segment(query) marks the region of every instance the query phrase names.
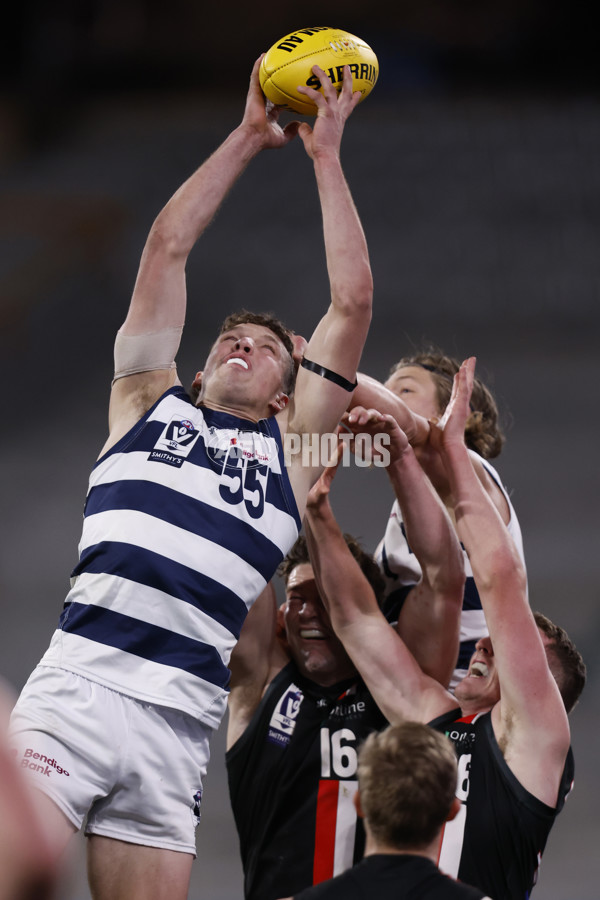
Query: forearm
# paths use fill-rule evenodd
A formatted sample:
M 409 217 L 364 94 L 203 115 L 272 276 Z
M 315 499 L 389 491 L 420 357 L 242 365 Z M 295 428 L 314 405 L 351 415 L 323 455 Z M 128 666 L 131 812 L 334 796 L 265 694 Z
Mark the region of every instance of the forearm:
M 247 126 L 239 125 L 220 146 L 180 187 L 162 210 L 155 222 L 153 228 L 169 246 L 171 253 L 187 256 L 199 237 L 209 224 L 229 192 L 249 163 L 262 150 L 263 140 L 259 132 Z
M 370 322 L 373 285 L 366 238 L 337 154 L 333 150 L 315 157 L 314 166 L 321 206 L 327 265 L 331 288 L 332 305 L 339 311 L 349 316 L 360 316 Z
M 250 610 L 244 622 L 239 639 L 232 652 L 229 664 L 231 675 L 231 688 L 250 682 L 259 683 L 262 689 L 266 681 L 272 652 L 275 645 L 277 602 L 273 583 L 269 582 Z
M 262 149 L 262 137 L 254 129 L 241 125 L 233 131 L 223 143 L 178 189 L 155 219 L 145 245 L 129 311 L 122 330 L 126 334 L 137 334 L 184 325 L 186 305 L 185 267 L 188 255 L 203 232 L 209 225 L 228 193 L 254 156 Z
M 305 358 L 325 367 L 353 384 L 370 324 L 372 307 L 372 279 L 364 233 L 336 154 L 331 148 L 317 155 L 314 165 L 321 203 L 331 302 L 314 331 L 306 348 Z M 315 375 L 301 367 L 298 372 L 292 411 L 288 426 L 297 432 L 324 433 L 333 431 L 344 413 L 349 395 L 345 389 L 329 379 L 317 379 Z M 313 479 L 318 475 L 318 469 L 308 476 Z
M 391 414 L 394 418 L 413 446 L 422 444 L 427 440 L 429 433 L 429 423 L 425 418 L 414 413 L 406 406 L 399 397 L 374 378 L 359 371 L 357 378 L 358 385 L 352 396 L 348 409 L 357 406 L 362 406 L 368 409 L 375 409 L 384 414 Z
M 512 589 L 525 592 L 526 579 L 525 570 L 517 549 L 496 507 L 483 486 L 474 469 L 466 446 L 458 444 L 447 448 L 442 452 L 455 514 L 457 533 L 468 555 L 478 589 L 484 603 L 486 597 L 503 593 L 510 594 Z M 483 607 L 487 617 L 493 615 L 493 610 Z
M 328 499 L 322 498 L 318 504 L 309 504 L 306 509 L 304 521 L 307 542 L 310 558 L 323 602 L 327 609 L 335 630 L 354 621 L 361 615 L 378 608 L 374 592 L 348 547 L 342 532 L 333 514 Z
M 411 446 L 397 459 L 392 461 L 386 470 L 402 512 L 407 540 L 419 563 L 426 583 L 439 590 L 450 588 L 464 581 L 464 568 L 462 554 L 453 524 L 441 500 L 420 465 Z
M 408 447 L 401 457 L 388 467 L 388 473 L 401 509 L 407 542 L 419 563 L 422 573 L 420 582 L 409 594 L 400 613 L 397 630 L 424 672 L 446 687 L 450 680 L 458 654 L 460 617 L 463 598 L 465 577 L 462 553 L 449 515 L 416 458 L 412 448 Z

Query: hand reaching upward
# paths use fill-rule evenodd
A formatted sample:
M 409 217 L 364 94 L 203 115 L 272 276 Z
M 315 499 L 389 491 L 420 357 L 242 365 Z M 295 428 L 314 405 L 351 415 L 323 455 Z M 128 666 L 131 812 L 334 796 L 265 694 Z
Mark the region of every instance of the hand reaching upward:
M 280 111 L 272 102 L 266 99 L 260 86 L 259 75 L 260 62 L 265 54 L 261 54 L 254 64 L 251 74 L 249 87 L 242 124 L 261 134 L 264 149 L 275 149 L 285 146 L 296 136 L 300 123 L 297 121 L 289 122 L 283 129 L 278 122 Z
M 298 87 L 298 91 L 306 95 L 316 104 L 318 111 L 314 127 L 305 122 L 299 125 L 298 132 L 308 154 L 313 160 L 319 155 L 332 151 L 339 157 L 341 140 L 346 121 L 360 100 L 361 96 L 360 92 L 352 92 L 352 77 L 349 66 L 344 66 L 343 85 L 339 94 L 324 70 L 316 65 L 311 69 L 320 79 L 324 93 L 303 85 Z
M 431 420 L 430 443 L 438 451 L 446 451 L 453 446 L 464 446 L 465 425 L 470 414 L 470 400 L 473 384 L 476 361 L 476 357 L 470 357 L 462 363 L 459 370 L 454 377 L 453 386 L 450 400 L 442 416 L 439 421 Z

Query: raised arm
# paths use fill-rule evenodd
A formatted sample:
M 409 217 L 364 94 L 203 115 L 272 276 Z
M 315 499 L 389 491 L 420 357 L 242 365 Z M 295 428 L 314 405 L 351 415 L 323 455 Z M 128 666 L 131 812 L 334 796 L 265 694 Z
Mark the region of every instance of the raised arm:
M 365 235 L 340 163 L 340 145 L 345 122 L 360 98 L 360 93 L 352 94 L 352 79 L 349 69 L 345 67 L 342 91 L 339 95 L 324 72 L 315 66 L 313 70 L 322 80 L 324 95 L 309 88 L 302 89 L 318 105 L 318 114 L 313 129 L 305 122 L 300 125 L 298 132 L 313 163 L 321 207 L 327 266 L 330 284 L 331 303 L 309 341 L 304 358 L 353 384 L 371 319 L 373 284 Z M 324 433 L 333 431 L 348 402 L 349 392 L 332 380 L 302 366 L 298 373 L 293 405 L 290 411 L 288 430 L 300 433 Z M 319 466 L 307 474 L 307 467 L 297 466 L 292 478 L 304 484 L 304 496 L 320 471 Z
M 460 623 L 465 577 L 462 553 L 453 524 L 443 504 L 418 462 L 405 434 L 391 415 L 384 415 L 373 409 L 355 408 L 344 417 L 344 421 L 355 433 L 386 434 L 389 442 L 390 460 L 386 470 L 401 509 L 407 540 L 422 570 L 421 579 L 409 593 L 402 608 L 398 623 L 398 632 L 424 671 L 446 687 L 449 683 L 458 656 Z
M 358 406 L 376 409 L 383 413 L 392 415 L 415 449 L 417 458 L 442 500 L 446 503 L 449 493 L 449 487 L 445 468 L 436 449 L 430 441 L 431 427 L 429 420 L 411 410 L 396 393 L 377 380 L 363 373 L 359 373 L 357 386 L 348 405 L 349 410 Z M 511 514 L 509 506 L 500 487 L 487 471 L 478 453 L 471 450 L 469 454 L 476 474 L 506 524 L 510 521 Z
M 284 147 L 297 134 L 298 122 L 289 123 L 283 130 L 277 122 L 278 112 L 271 104 L 266 104 L 258 81 L 259 57 L 253 68 L 242 122 L 202 166 L 181 185 L 154 221 L 144 248 L 128 313 L 117 339 L 116 356 L 124 359 L 123 370 L 132 372 L 116 379 L 113 386 L 109 415 L 110 443 L 114 443 L 152 404 L 163 391 L 178 382 L 174 361 L 186 313 L 186 293 L 185 270 L 187 259 L 196 242 L 210 223 L 228 193 L 252 159 L 265 148 Z
M 490 643 L 482 653 L 492 655 L 500 686 L 500 702 L 494 707 L 492 719 L 496 736 L 511 769 L 524 787 L 551 806 L 555 805 L 558 786 L 570 740 L 568 720 L 558 688 L 549 668 L 544 645 L 527 599 L 525 570 L 520 556 L 497 511 L 473 470 L 463 438 L 475 362 L 472 357 L 464 363 L 456 377 L 452 398 L 435 437 L 445 465 L 453 498 L 458 534 L 469 556 L 490 634 Z
M 357 377 L 358 384 L 349 403 L 348 410 L 358 407 L 363 407 L 367 409 L 375 409 L 384 414 L 392 415 L 412 446 L 418 446 L 427 442 L 430 430 L 429 421 L 422 416 L 415 413 L 393 392 L 382 383 L 360 371 Z
M 269 583 L 251 608 L 244 622 L 239 639 L 231 655 L 229 666 L 231 674 L 228 710 L 227 749 L 233 745 L 245 730 L 258 706 L 265 690 L 272 679 L 288 660 L 277 638 L 277 607 L 275 591 L 273 585 Z
M 374 592 L 348 547 L 330 506 L 329 493 L 336 467 L 330 467 L 325 470 L 309 494 L 305 517 L 305 527 L 311 562 L 322 599 L 329 613 L 333 627 L 381 710 L 391 723 L 395 723 L 407 718 L 426 722 L 456 705 L 453 699 L 438 682 L 423 673 L 420 667 L 397 633 L 386 621 L 378 606 Z

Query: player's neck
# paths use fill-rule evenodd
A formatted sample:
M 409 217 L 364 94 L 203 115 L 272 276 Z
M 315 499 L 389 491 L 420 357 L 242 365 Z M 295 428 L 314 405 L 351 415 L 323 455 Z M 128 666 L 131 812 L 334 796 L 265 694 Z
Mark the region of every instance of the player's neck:
M 400 855 L 421 856 L 430 860 L 437 865 L 440 839 L 438 838 L 428 846 L 419 848 L 409 847 L 400 848 L 392 846 L 376 840 L 372 836 L 368 836 L 366 842 L 364 857 L 375 855 Z
M 473 716 L 489 712 L 496 704 L 482 704 L 481 700 L 471 700 L 466 699 L 460 701 L 460 706 L 462 717 Z
M 246 408 L 224 404 L 203 398 L 196 404 L 200 407 L 205 407 L 215 411 L 221 412 L 255 423 L 265 417 L 254 413 Z

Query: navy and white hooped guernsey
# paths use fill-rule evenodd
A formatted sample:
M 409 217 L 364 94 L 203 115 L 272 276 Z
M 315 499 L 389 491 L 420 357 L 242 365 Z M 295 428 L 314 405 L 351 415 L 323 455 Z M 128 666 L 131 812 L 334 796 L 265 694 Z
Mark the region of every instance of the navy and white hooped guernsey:
M 90 476 L 79 559 L 59 624 L 41 664 L 66 669 L 140 700 L 179 709 L 216 728 L 225 710 L 229 677 L 227 665 L 248 610 L 298 536 L 301 523 L 285 467 L 280 432 L 274 418 L 255 424 L 228 414 L 193 406 L 182 387 L 171 388 L 114 447 L 97 462 Z

